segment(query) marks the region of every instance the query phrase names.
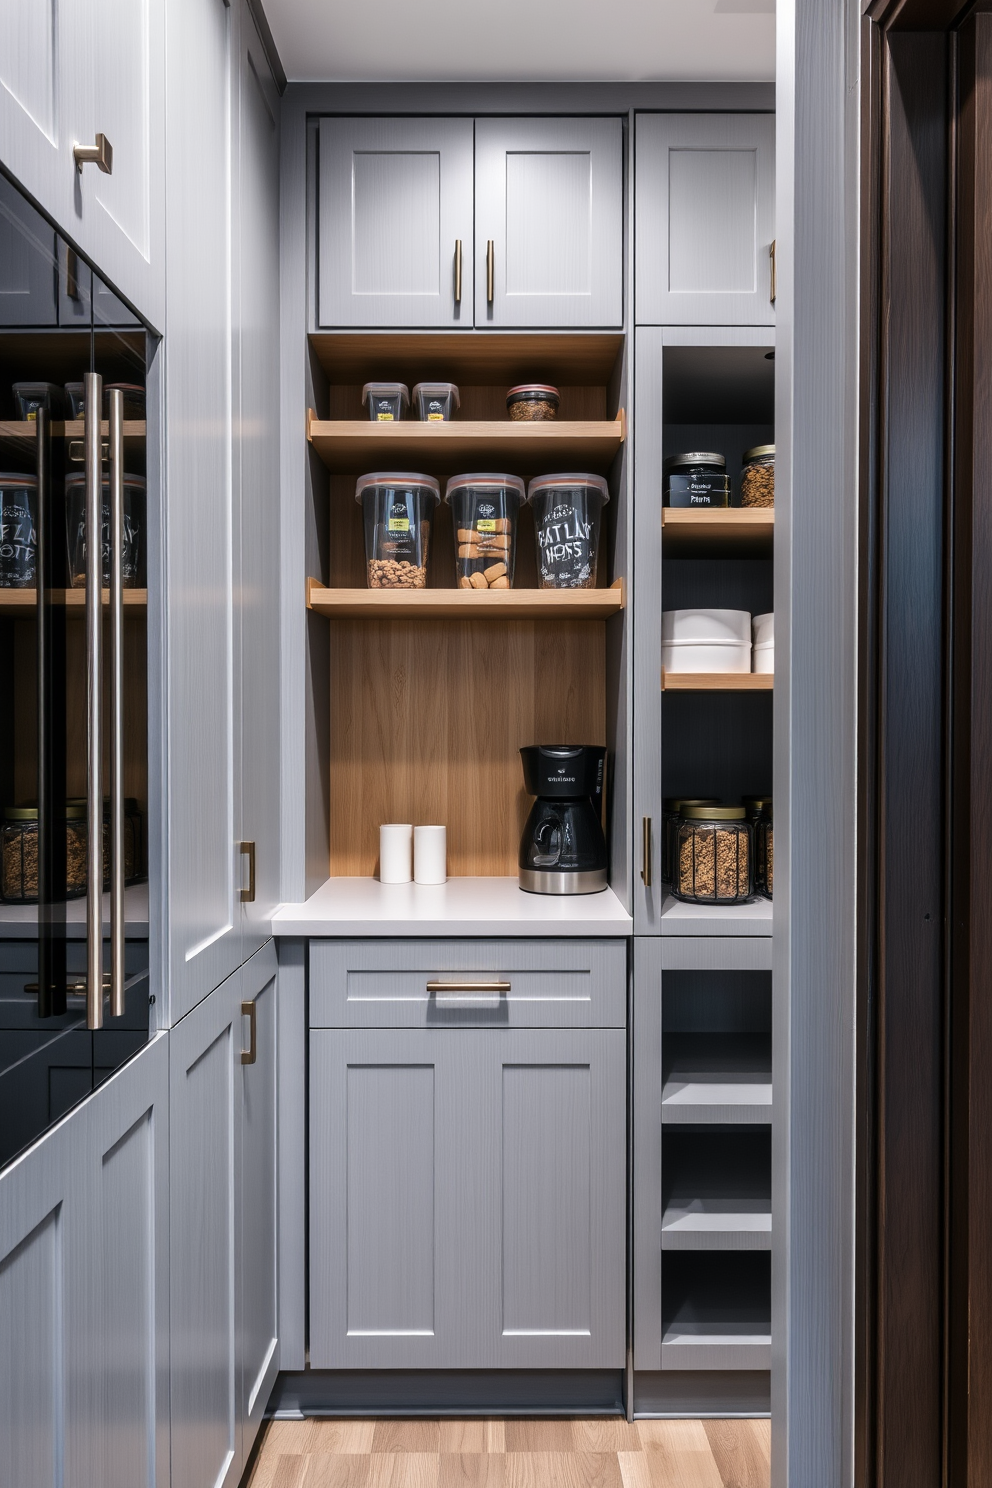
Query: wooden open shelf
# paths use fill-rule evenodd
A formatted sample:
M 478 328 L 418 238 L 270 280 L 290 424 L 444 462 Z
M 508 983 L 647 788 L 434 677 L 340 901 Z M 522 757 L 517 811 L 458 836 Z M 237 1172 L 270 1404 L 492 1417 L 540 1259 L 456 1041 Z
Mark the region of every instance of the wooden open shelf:
M 0 616 L 11 618 L 26 618 L 37 612 L 37 591 L 33 588 L 11 589 L 0 588 Z M 71 615 L 82 618 L 85 612 L 85 590 L 80 588 L 55 591 L 59 602 L 64 602 Z M 124 609 L 147 610 L 147 588 L 124 589 Z M 109 606 L 109 590 L 105 589 L 101 593 L 104 606 Z
M 36 426 L 33 420 L 8 420 L 0 422 L 0 438 L 34 441 L 36 430 Z M 55 435 L 75 439 L 83 439 L 85 430 L 85 423 L 81 419 L 62 422 L 53 420 L 52 430 Z M 124 420 L 124 439 L 144 440 L 146 436 L 146 420 Z M 101 432 L 104 437 L 109 437 L 109 424 L 105 419 L 101 424 Z
M 662 508 L 663 550 L 666 556 L 692 557 L 727 556 L 753 557 L 770 555 L 773 547 L 774 533 L 774 508 L 720 508 L 700 509 Z
M 563 384 L 607 384 L 613 376 L 625 341 L 622 332 L 482 331 L 385 331 L 336 331 L 312 333 L 308 340 L 319 362 L 331 383 L 360 383 L 381 379 L 405 381 L 412 388 L 415 382 L 432 378 L 468 384 L 513 383 L 535 380 Z
M 524 422 L 473 420 L 430 423 L 411 420 L 377 424 L 367 420 L 318 420 L 312 410 L 307 411 L 307 438 L 330 470 L 424 468 L 459 465 L 482 468 L 507 468 L 518 465 L 600 471 L 607 470 L 626 436 L 624 411 L 614 420 Z
M 349 588 L 326 588 L 310 577 L 307 582 L 307 608 L 332 618 L 382 620 L 448 619 L 497 621 L 547 619 L 599 620 L 607 618 L 624 608 L 623 582 L 619 579 L 609 589 L 563 590 L 518 589 L 481 591 L 457 589 L 400 590 Z
M 774 676 L 770 673 L 676 673 L 662 671 L 662 691 L 747 692 L 773 690 Z

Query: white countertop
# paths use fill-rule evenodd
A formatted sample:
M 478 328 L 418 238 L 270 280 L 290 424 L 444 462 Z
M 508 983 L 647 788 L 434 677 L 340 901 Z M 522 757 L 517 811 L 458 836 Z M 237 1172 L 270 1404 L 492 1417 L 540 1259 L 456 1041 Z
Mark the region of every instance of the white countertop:
M 773 932 L 773 906 L 771 901 L 762 897 L 748 904 L 719 907 L 684 903 L 669 895 L 665 900 L 661 917 L 661 935 L 682 936 L 771 936 Z
M 36 904 L 18 904 L 2 903 L 0 907 L 0 938 L 36 938 L 38 933 L 38 908 Z M 132 939 L 146 939 L 148 935 L 149 912 L 148 907 L 148 883 L 144 882 L 125 888 L 125 919 L 127 936 Z M 81 939 L 85 937 L 86 897 L 69 900 L 66 906 L 66 933 L 68 939 Z M 103 896 L 103 934 L 110 935 L 110 895 L 106 892 Z
M 304 904 L 282 904 L 272 916 L 272 933 L 277 936 L 333 936 L 356 935 L 393 936 L 631 936 L 634 922 L 611 889 L 588 895 L 557 896 L 532 894 L 521 891 L 515 877 L 477 877 L 451 878 L 442 886 L 382 885 L 376 878 L 329 878 Z

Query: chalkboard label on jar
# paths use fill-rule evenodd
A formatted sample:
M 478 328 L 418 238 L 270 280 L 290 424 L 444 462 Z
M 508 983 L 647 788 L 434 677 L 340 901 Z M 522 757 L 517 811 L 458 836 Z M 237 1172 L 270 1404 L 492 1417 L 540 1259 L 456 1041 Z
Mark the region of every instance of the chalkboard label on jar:
M 538 522 L 537 533 L 541 579 L 555 587 L 578 587 L 589 586 L 594 582 L 593 561 L 595 554 L 593 535 L 596 523 L 586 514 L 582 500 L 572 500 L 556 502 Z
M 725 475 L 693 472 L 684 474 L 671 474 L 666 478 L 665 502 L 672 508 L 706 507 L 728 507 L 730 502 L 729 478 Z
M 35 522 L 26 491 L 8 491 L 0 498 L 0 587 L 29 587 L 36 582 L 36 562 L 37 540 Z

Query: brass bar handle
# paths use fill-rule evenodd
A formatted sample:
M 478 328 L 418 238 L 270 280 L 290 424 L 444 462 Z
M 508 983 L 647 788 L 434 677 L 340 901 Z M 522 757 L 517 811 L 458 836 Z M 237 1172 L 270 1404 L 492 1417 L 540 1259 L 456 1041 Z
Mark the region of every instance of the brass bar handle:
M 494 244 L 494 240 L 487 240 L 487 303 L 491 306 L 494 302 L 494 271 L 495 265 Z
M 456 304 L 460 304 L 462 296 L 463 252 L 463 244 L 461 239 L 455 239 L 455 277 L 454 300 Z
M 103 825 L 101 772 L 102 766 L 102 484 L 101 438 L 102 376 L 88 371 L 84 376 L 85 512 L 85 600 L 87 680 L 87 874 L 86 894 L 87 988 L 87 1028 L 93 1030 L 103 1027 L 102 915 L 103 857 L 102 843 Z
M 429 994 L 457 993 L 462 994 L 480 993 L 501 995 L 509 993 L 511 989 L 511 982 L 502 980 L 445 982 L 436 980 L 429 980 L 426 985 L 426 989 Z
M 642 822 L 642 853 L 643 863 L 641 875 L 644 886 L 648 888 L 652 886 L 652 818 L 645 816 Z
M 253 1000 L 241 1002 L 241 1016 L 249 1018 L 249 1050 L 241 1050 L 241 1065 L 247 1065 L 255 1064 L 257 1057 L 257 1031 L 256 1004 Z
M 240 893 L 240 901 L 244 903 L 254 903 L 256 894 L 256 845 L 254 841 L 243 841 L 238 844 L 241 857 L 247 856 L 249 864 L 249 881 L 247 889 L 242 886 Z
M 776 301 L 777 286 L 776 277 L 776 240 L 772 240 L 769 249 L 770 283 L 770 301 L 773 305 Z
M 102 133 L 96 133 L 94 145 L 86 145 L 74 144 L 73 149 L 73 156 L 76 166 L 77 172 L 81 173 L 84 165 L 88 163 L 96 164 L 101 172 L 110 175 L 113 167 L 113 148 L 106 136 Z
M 111 867 L 110 896 L 111 960 L 110 987 L 110 1016 L 118 1019 L 125 1013 L 124 788 L 123 658 L 124 648 L 124 411 L 122 390 L 114 389 L 109 392 L 109 468 L 111 547 L 109 586 L 111 699 L 110 781 L 110 845 Z

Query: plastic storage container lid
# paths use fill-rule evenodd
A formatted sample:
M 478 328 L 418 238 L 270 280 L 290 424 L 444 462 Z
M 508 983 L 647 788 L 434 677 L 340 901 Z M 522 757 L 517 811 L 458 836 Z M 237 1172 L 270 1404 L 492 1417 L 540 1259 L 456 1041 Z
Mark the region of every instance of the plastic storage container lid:
M 726 460 L 724 456 L 715 452 L 706 452 L 696 451 L 674 454 L 666 459 L 663 464 L 663 468 L 666 472 L 703 465 L 715 466 L 719 469 L 726 469 Z
M 508 390 L 506 397 L 508 402 L 511 399 L 526 396 L 539 396 L 543 397 L 548 395 L 560 400 L 560 393 L 557 387 L 535 383 L 518 385 Z
M 535 478 L 529 483 L 526 500 L 530 502 L 539 491 L 555 488 L 572 488 L 578 486 L 587 486 L 599 491 L 605 503 L 609 502 L 610 498 L 607 481 L 603 477 L 587 473 L 558 473 Z
M 3 813 L 4 819 L 9 822 L 26 822 L 37 821 L 39 816 L 37 805 L 20 807 L 6 806 Z M 86 818 L 86 805 L 71 804 L 67 803 L 64 810 L 63 820 L 82 820 Z
M 25 474 L 14 472 L 0 472 L 0 489 L 14 488 L 25 489 L 37 489 L 37 476 L 32 474 Z
M 688 820 L 743 821 L 746 817 L 746 811 L 744 806 L 686 806 L 683 810 L 683 816 Z
M 766 456 L 774 457 L 775 453 L 775 444 L 767 444 L 753 447 L 745 451 L 742 456 L 742 462 L 746 463 L 751 460 Z
M 146 487 L 146 478 L 125 473 L 123 477 L 124 486 L 138 489 L 144 491 Z M 77 472 L 69 473 L 65 478 L 65 484 L 66 490 L 85 484 L 86 478 L 85 472 Z M 104 487 L 109 486 L 109 471 L 104 471 L 102 483 Z
M 458 385 L 448 382 L 422 382 L 415 385 L 413 389 L 414 399 L 420 395 L 441 397 L 449 395 L 454 397 L 455 407 L 460 407 L 460 398 Z M 383 385 L 369 385 L 368 386 L 382 387 Z M 400 385 L 390 385 L 395 387 Z
M 55 392 L 61 394 L 64 386 L 44 381 L 19 381 L 12 384 L 14 392 L 23 392 L 29 394 L 46 393 Z
M 481 472 L 458 475 L 447 481 L 444 501 L 449 501 L 452 492 L 462 489 L 476 487 L 483 489 L 506 488 L 516 491 L 521 502 L 526 501 L 526 490 L 524 480 L 517 476 L 504 473 Z
M 751 644 L 752 618 L 750 612 L 732 609 L 687 608 L 679 610 L 663 611 L 661 634 L 664 643 L 714 644 L 736 642 Z
M 362 400 L 364 404 L 371 392 L 373 396 L 391 397 L 400 396 L 405 406 L 409 404 L 409 391 L 407 385 L 396 382 L 369 382 L 364 385 L 362 391 Z
M 359 477 L 356 486 L 356 501 L 361 502 L 364 491 L 371 487 L 382 486 L 395 489 L 400 488 L 405 489 L 418 488 L 433 494 L 436 505 L 440 502 L 440 483 L 434 478 L 421 473 L 387 472 L 372 472 Z

